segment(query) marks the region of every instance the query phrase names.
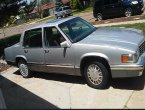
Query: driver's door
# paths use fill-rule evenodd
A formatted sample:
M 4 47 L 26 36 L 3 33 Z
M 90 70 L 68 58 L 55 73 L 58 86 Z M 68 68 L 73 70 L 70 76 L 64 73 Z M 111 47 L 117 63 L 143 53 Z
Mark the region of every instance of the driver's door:
M 73 49 L 72 47 L 66 48 L 62 48 L 60 44 L 65 41 L 67 40 L 63 37 L 63 36 L 58 30 L 56 27 L 45 27 L 44 29 L 44 33 L 45 49 L 44 47 L 45 56 L 44 54 L 45 60 L 46 68 L 48 72 L 61 73 L 74 74 L 74 62 L 75 64 L 74 55 Z

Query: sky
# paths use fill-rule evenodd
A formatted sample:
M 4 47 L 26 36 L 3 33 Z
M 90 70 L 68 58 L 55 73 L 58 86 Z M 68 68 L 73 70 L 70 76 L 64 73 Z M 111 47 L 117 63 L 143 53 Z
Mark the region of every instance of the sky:
M 33 0 L 27 0 L 28 3 L 31 3 L 29 2 Z

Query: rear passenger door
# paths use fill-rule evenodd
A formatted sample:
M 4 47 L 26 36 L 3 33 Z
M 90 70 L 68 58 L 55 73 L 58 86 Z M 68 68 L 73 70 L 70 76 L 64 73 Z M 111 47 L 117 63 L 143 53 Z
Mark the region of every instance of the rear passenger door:
M 118 1 L 120 0 L 104 0 L 104 8 L 103 6 L 104 10 L 104 15 L 108 17 L 112 16 L 116 16 L 118 13 L 121 7 L 120 1 L 119 3 Z
M 121 5 L 121 0 L 110 0 L 110 4 L 112 15 L 116 15 L 115 16 L 120 14 L 121 13 L 122 3 Z
M 36 71 L 43 71 L 41 72 L 45 71 L 46 67 L 45 69 L 44 60 L 44 53 L 42 41 L 42 28 L 36 28 L 38 29 L 34 29 L 26 31 L 24 35 L 22 47 L 22 52 L 21 52 L 23 55 L 27 60 L 27 62 L 31 70 Z

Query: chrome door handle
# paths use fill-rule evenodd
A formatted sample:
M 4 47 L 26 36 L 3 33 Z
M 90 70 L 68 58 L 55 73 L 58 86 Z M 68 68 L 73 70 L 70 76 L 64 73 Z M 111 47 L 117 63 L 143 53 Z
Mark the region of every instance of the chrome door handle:
M 28 50 L 24 50 L 24 53 L 28 53 Z

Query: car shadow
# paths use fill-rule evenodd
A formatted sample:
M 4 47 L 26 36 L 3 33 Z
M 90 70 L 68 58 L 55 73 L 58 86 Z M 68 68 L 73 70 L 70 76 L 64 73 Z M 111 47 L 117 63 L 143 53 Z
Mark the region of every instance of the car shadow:
M 116 89 L 134 90 L 143 90 L 145 85 L 145 71 L 143 75 L 139 77 L 129 78 L 120 78 L 112 79 L 110 84 L 108 88 L 105 89 L 107 89 L 111 87 L 115 88 Z M 63 82 L 77 84 L 82 84 L 82 85 L 86 84 L 85 78 L 83 77 L 77 76 L 65 75 L 61 74 L 45 73 L 35 72 L 34 74 L 33 72 L 33 77 L 38 78 L 39 78 L 47 80 L 51 80 Z M 13 73 L 18 75 L 20 74 L 19 71 L 15 71 L 17 72 Z
M 111 86 L 114 88 L 120 89 L 133 90 L 143 90 L 145 85 L 145 71 L 143 75 L 139 77 L 129 78 L 121 78 L 113 79 L 111 82 Z
M 32 77 L 37 78 L 39 78 L 47 80 L 51 80 L 63 82 L 69 83 L 80 84 L 86 84 L 85 81 L 86 80 L 82 77 L 78 76 L 67 75 L 63 74 L 51 73 L 35 72 L 34 71 Z M 13 74 L 15 74 L 19 75 L 20 73 L 21 72 L 17 71 Z
M 0 88 L 2 91 L 5 102 L 7 109 L 58 109 L 58 107 L 57 107 L 51 103 L 31 92 L 11 81 L 0 75 Z

